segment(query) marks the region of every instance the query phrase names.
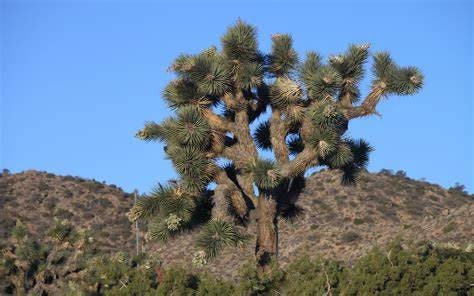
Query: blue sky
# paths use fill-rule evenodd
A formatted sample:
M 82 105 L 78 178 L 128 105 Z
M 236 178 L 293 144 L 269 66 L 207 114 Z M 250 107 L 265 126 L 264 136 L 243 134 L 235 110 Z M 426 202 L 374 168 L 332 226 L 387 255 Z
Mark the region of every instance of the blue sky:
M 315 50 L 325 56 L 344 51 L 349 43 L 370 42 L 372 51 L 388 50 L 400 65 L 416 65 L 424 71 L 426 83 L 422 92 L 412 97 L 391 97 L 378 106 L 383 118 L 373 117 L 350 122 L 350 136 L 366 138 L 376 149 L 372 155 L 369 170 L 376 171 L 385 168 L 405 170 L 410 177 L 440 184 L 447 187 L 459 182 L 466 185 L 470 192 L 474 191 L 473 132 L 473 62 L 472 58 L 473 28 L 473 7 L 470 1 L 425 1 L 371 2 L 333 1 L 329 2 L 265 1 L 257 5 L 254 1 L 228 2 L 219 1 L 194 3 L 181 1 L 174 2 L 54 1 L 6 1 L 0 5 L 1 55 L 0 100 L 0 167 L 16 172 L 28 169 L 44 170 L 55 173 L 77 175 L 116 184 L 129 191 L 138 188 L 141 192 L 147 191 L 158 182 L 164 182 L 175 175 L 159 144 L 141 142 L 133 136 L 146 120 L 160 121 L 170 114 L 160 97 L 161 90 L 173 76 L 166 71 L 173 58 L 182 53 L 195 53 L 213 44 L 218 45 L 220 36 L 238 17 L 258 27 L 261 50 L 268 51 L 271 33 L 291 33 L 301 57 L 308 50 Z

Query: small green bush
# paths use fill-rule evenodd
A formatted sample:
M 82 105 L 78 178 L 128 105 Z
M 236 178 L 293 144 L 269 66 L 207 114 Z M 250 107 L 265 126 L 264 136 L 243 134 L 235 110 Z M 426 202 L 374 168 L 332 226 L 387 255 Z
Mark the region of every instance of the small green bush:
M 442 229 L 444 233 L 448 233 L 454 230 L 455 228 L 456 230 L 457 224 L 453 222 L 451 222 L 449 223 Z
M 359 239 L 360 239 L 360 235 L 357 233 L 353 231 L 348 231 L 342 235 L 341 240 L 346 243 L 354 242 L 355 241 Z

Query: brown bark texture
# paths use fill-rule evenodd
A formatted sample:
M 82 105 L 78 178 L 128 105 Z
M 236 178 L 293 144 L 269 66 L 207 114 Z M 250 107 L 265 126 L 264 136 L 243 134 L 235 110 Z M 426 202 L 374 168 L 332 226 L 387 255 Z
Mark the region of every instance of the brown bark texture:
M 257 214 L 257 239 L 255 253 L 258 269 L 260 274 L 265 274 L 270 272 L 272 262 L 276 262 L 278 253 L 278 237 L 277 214 L 277 203 L 272 197 L 264 194 L 261 194 L 258 199 Z

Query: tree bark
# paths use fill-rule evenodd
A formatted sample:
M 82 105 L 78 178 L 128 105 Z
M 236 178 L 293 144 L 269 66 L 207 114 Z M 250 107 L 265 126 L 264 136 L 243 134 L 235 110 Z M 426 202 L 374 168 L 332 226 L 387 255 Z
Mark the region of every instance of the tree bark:
M 278 237 L 277 214 L 277 203 L 271 196 L 261 193 L 258 199 L 257 214 L 257 240 L 255 252 L 258 270 L 261 276 L 271 271 L 271 267 L 272 261 L 276 263 L 278 252 Z

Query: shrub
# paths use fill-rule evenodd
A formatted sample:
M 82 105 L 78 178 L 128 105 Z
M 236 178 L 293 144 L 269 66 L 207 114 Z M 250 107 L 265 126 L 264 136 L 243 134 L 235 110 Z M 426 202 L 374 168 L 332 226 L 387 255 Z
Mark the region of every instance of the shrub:
M 85 186 L 90 192 L 95 193 L 100 193 L 101 190 L 105 187 L 104 184 L 101 183 L 94 180 L 90 181 L 88 181 L 84 183 Z
M 64 197 L 67 199 L 73 197 L 74 193 L 73 195 L 73 192 L 67 189 L 64 191 Z
M 395 176 L 403 178 L 406 178 L 406 172 L 402 170 L 398 170 L 395 174 Z
M 461 183 L 456 182 L 454 186 L 450 187 L 448 190 L 448 192 L 452 194 L 462 195 L 466 195 L 469 193 L 466 190 L 465 185 L 459 184 Z
M 284 271 L 277 269 L 274 263 L 270 266 L 271 270 L 265 277 L 259 278 L 257 270 L 253 262 L 247 262 L 241 271 L 241 277 L 240 282 L 236 285 L 235 290 L 235 295 L 259 295 L 278 294 L 279 286 L 281 285 L 284 277 Z M 270 293 L 273 291 L 277 291 L 278 293 Z
M 215 278 L 213 276 L 205 275 L 200 279 L 198 288 L 195 295 L 202 296 L 206 295 L 210 296 L 231 295 L 234 289 L 232 284 L 226 282 Z
M 42 181 L 40 181 L 37 186 L 37 188 L 41 191 L 46 191 L 50 189 L 51 188 L 46 182 Z
M 342 235 L 341 240 L 346 243 L 349 243 L 358 240 L 360 237 L 361 236 L 357 233 L 353 231 L 348 231 Z
M 456 229 L 457 224 L 453 222 L 448 223 L 443 229 L 443 232 L 446 233 L 448 233 L 454 230 L 455 229 Z
M 70 175 L 67 175 L 63 177 L 63 180 L 66 181 L 74 181 L 79 180 L 74 177 Z
M 381 169 L 379 173 L 380 174 L 388 176 L 392 176 L 394 174 L 393 171 L 394 170 L 386 169 Z
M 401 295 L 467 295 L 474 275 L 473 269 L 474 265 L 474 254 L 452 249 L 438 249 L 429 244 L 418 248 L 404 249 L 400 243 L 392 243 L 387 252 L 376 250 L 360 259 L 353 268 L 350 275 L 350 280 L 345 283 L 340 293 L 346 295 Z
M 74 214 L 66 209 L 61 208 L 57 208 L 55 212 L 55 216 L 61 219 L 70 219 L 73 215 Z
M 89 261 L 85 270 L 85 276 L 78 280 L 74 288 L 88 294 L 99 295 L 150 295 L 155 289 L 157 285 L 153 270 L 153 266 L 145 264 L 137 265 L 135 261 L 130 260 L 126 254 L 122 253 L 118 253 L 113 256 L 100 256 L 93 258 Z M 90 289 L 95 287 L 99 287 L 98 292 Z
M 337 262 L 320 260 L 312 261 L 306 257 L 301 257 L 290 264 L 285 273 L 284 280 L 279 289 L 281 294 L 286 295 L 329 295 L 328 291 L 332 291 L 332 295 L 338 295 L 340 290 L 341 286 L 347 276 L 347 268 Z

